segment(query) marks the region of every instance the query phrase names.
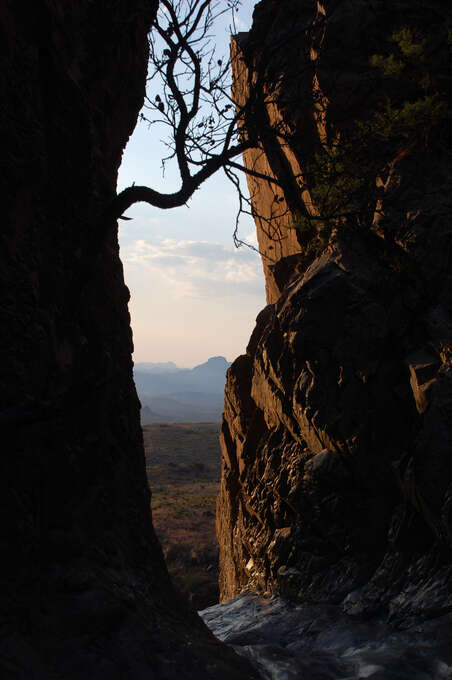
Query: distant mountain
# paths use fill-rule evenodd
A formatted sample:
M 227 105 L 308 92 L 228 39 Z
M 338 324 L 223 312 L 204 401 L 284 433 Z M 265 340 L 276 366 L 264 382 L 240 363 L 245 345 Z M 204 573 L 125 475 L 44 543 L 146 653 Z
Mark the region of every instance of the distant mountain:
M 169 362 L 158 363 L 144 362 L 135 364 L 135 370 L 148 373 L 157 374 L 174 373 L 183 370 L 177 366 L 174 362 L 169 361 Z
M 161 415 L 157 414 L 157 413 L 152 411 L 148 406 L 142 404 L 141 415 L 141 421 L 142 425 L 155 422 L 161 422 L 162 420 Z
M 143 424 L 147 423 L 168 421 L 179 422 L 187 421 L 210 422 L 219 421 L 223 409 L 225 377 L 226 371 L 230 364 L 224 357 L 219 356 L 211 358 L 206 362 L 191 369 L 180 369 L 172 362 L 155 364 L 151 363 L 136 364 L 134 370 L 134 376 L 137 389 L 142 405 L 142 411 L 141 415 Z
M 191 369 L 182 369 L 158 372 L 142 369 L 138 363 L 135 367 L 134 372 L 135 381 L 139 395 L 171 395 L 175 393 L 196 392 L 223 394 L 224 390 L 226 371 L 230 364 L 224 357 L 212 357 L 206 362 Z

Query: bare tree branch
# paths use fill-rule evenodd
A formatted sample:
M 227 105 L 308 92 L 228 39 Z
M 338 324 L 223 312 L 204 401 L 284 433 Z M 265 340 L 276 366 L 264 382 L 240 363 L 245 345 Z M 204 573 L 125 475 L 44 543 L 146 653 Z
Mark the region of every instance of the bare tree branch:
M 132 186 L 127 188 L 118 194 L 112 207 L 112 216 L 118 218 L 133 204 L 139 202 L 145 202 L 162 209 L 168 209 L 184 205 L 198 188 L 205 181 L 214 174 L 221 168 L 225 166 L 229 159 L 241 154 L 247 148 L 244 144 L 229 148 L 227 153 L 213 157 L 205 162 L 200 170 L 195 174 L 190 176 L 184 181 L 180 190 L 171 194 L 162 193 L 145 186 Z
M 217 58 L 211 32 L 214 22 L 225 13 L 236 10 L 240 0 L 161 0 L 159 10 L 150 39 L 150 61 L 149 84 L 159 81 L 159 90 L 153 98 L 147 94 L 145 108 L 149 109 L 151 116 L 141 113 L 141 118 L 151 125 L 158 123 L 165 125 L 171 129 L 171 138 L 165 143 L 169 150 L 168 156 L 162 160 L 163 165 L 172 158 L 176 159 L 181 181 L 180 190 L 167 194 L 145 186 L 131 186 L 117 195 L 111 210 L 112 216 L 119 218 L 128 207 L 137 202 L 145 202 L 160 208 L 167 209 L 184 205 L 203 182 L 250 147 L 251 142 L 240 138 L 237 125 L 244 113 L 237 111 L 229 93 L 231 85 L 230 59 Z M 193 173 L 190 168 L 198 168 Z

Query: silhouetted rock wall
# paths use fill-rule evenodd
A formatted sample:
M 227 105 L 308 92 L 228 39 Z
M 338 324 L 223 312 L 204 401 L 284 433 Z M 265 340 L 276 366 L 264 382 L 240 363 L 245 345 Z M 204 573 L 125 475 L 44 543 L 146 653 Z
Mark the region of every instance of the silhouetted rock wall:
M 257 592 L 277 592 L 304 600 L 338 601 L 361 588 L 348 602 L 349 611 L 388 611 L 394 621 L 439 615 L 452 605 L 450 588 L 452 533 L 452 410 L 451 370 L 452 326 L 450 287 L 451 242 L 449 177 L 451 140 L 447 135 L 432 140 L 421 152 L 393 161 L 397 169 L 389 200 L 383 191 L 379 214 L 385 217 L 384 229 L 377 214 L 368 230 L 341 231 L 317 250 L 300 245 L 298 254 L 279 246 L 278 257 L 271 267 L 264 265 L 270 304 L 260 314 L 245 355 L 238 358 L 228 371 L 222 432 L 223 468 L 217 523 L 220 546 L 220 587 L 223 601 L 248 588 Z M 429 27 L 433 36 L 451 23 L 450 11 L 441 3 L 425 3 L 299 2 L 264 0 L 256 7 L 251 34 L 239 37 L 243 72 L 236 64 L 236 92 L 246 93 L 249 81 L 259 82 L 264 68 L 266 84 L 273 93 L 274 121 L 283 120 L 290 132 L 284 153 L 293 153 L 303 174 L 303 159 L 326 131 L 332 138 L 355 116 L 365 116 L 383 94 L 370 86 L 370 55 L 380 52 L 382 36 L 406 22 Z M 256 205 L 261 212 L 272 212 L 273 199 L 264 180 L 254 180 Z M 284 200 L 292 211 L 293 194 L 290 186 Z M 265 254 L 272 241 L 258 237 Z M 321 116 L 314 110 L 321 93 Z M 284 176 L 273 170 L 285 189 Z M 299 201 L 311 200 L 299 191 Z
M 129 298 L 118 253 L 117 224 L 104 216 L 115 192 L 117 170 L 143 101 L 147 62 L 147 35 L 157 3 L 140 0 L 93 2 L 89 0 L 10 2 L 0 2 L 1 47 L 0 92 L 2 230 L 0 263 L 1 369 L 0 546 L 0 674 L 2 678 L 154 678 L 249 677 L 233 654 L 214 640 L 200 621 L 173 593 L 152 526 L 137 398 L 132 376 L 132 338 L 127 303 Z

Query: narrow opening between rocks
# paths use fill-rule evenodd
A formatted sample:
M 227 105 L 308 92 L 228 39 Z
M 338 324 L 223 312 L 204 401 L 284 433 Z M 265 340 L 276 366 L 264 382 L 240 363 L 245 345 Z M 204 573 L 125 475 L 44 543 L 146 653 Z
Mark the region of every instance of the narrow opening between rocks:
M 188 598 L 197 610 L 218 602 L 218 550 L 215 532 L 215 506 L 219 488 L 221 459 L 219 429 L 224 402 L 225 375 L 230 362 L 244 352 L 257 314 L 265 304 L 265 288 L 260 257 L 249 248 L 236 249 L 232 241 L 237 205 L 232 185 L 219 175 L 204 184 L 186 207 L 165 211 L 139 203 L 126 212 L 129 221 L 121 222 L 119 237 L 126 282 L 132 295 L 129 304 L 133 329 L 135 382 L 140 400 L 148 479 L 151 489 L 154 527 L 161 542 L 169 571 L 176 585 Z M 155 139 L 144 122 L 140 121 L 125 151 L 118 184 L 119 189 L 134 183 L 149 184 L 167 192 L 172 190 L 178 180 L 169 170 L 163 181 L 156 162 Z M 244 219 L 240 230 L 252 244 L 255 239 L 254 222 Z

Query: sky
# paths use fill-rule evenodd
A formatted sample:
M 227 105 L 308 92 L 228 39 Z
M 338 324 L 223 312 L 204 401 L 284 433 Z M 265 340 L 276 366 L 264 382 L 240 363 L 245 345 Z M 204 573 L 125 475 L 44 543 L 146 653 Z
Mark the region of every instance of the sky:
M 260 258 L 253 250 L 245 247 L 235 249 L 232 238 L 238 203 L 233 185 L 220 172 L 203 184 L 186 206 L 170 210 L 161 210 L 142 203 L 133 206 L 125 213 L 132 221 L 120 221 L 120 249 L 126 281 L 131 293 L 130 309 L 134 341 L 134 362 L 160 362 L 173 361 L 181 367 L 191 367 L 205 361 L 212 356 L 222 355 L 231 361 L 244 352 L 258 312 L 265 306 L 265 286 Z M 161 157 L 165 155 L 165 147 L 159 142 L 166 132 L 139 121 L 123 155 L 118 181 L 118 191 L 134 183 L 167 192 L 178 189 L 178 176 L 170 167 L 162 178 Z M 248 30 L 251 24 L 254 0 L 243 0 L 236 21 L 237 30 Z M 250 217 L 242 217 L 240 224 L 240 237 L 246 241 L 257 246 L 254 224 Z M 215 30 L 220 53 L 227 53 L 229 40 L 229 17 Z

